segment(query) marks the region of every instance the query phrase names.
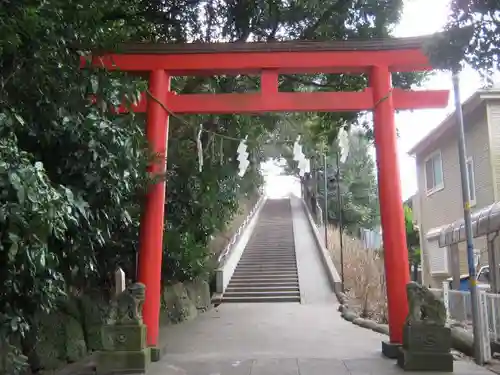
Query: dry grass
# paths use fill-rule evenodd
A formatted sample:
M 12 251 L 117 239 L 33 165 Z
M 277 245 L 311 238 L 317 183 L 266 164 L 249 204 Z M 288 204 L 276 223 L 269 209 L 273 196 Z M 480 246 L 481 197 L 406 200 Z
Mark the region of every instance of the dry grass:
M 345 292 L 349 298 L 349 306 L 357 311 L 361 316 L 373 319 L 383 323 L 387 323 L 387 304 L 385 286 L 385 275 L 383 261 L 379 252 L 365 249 L 362 242 L 358 239 L 345 234 L 343 234 L 343 249 Z M 340 274 L 341 268 L 340 239 L 338 229 L 333 226 L 329 226 L 328 231 L 328 249 L 336 267 Z

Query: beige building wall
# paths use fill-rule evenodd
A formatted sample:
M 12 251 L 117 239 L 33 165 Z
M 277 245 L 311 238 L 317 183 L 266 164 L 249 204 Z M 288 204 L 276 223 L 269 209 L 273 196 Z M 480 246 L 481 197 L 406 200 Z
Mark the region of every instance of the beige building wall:
M 448 272 L 431 273 L 430 257 L 435 255 L 439 251 L 434 243 L 426 239 L 426 235 L 431 229 L 448 224 L 463 217 L 463 210 L 460 171 L 458 149 L 458 136 L 455 125 L 451 129 L 447 130 L 440 138 L 416 155 L 418 186 L 418 196 L 416 200 L 419 204 L 418 214 L 423 255 L 423 284 L 438 287 L 443 280 L 451 276 L 450 263 L 448 258 Z M 495 195 L 494 180 L 492 174 L 491 152 L 489 132 L 491 125 L 487 122 L 492 112 L 484 102 L 465 119 L 467 156 L 471 159 L 476 197 L 472 211 L 476 210 L 489 205 L 495 201 Z M 443 178 L 443 187 L 433 192 L 427 192 L 426 186 L 425 163 L 429 157 L 437 154 L 441 155 Z M 483 237 L 474 240 L 474 247 L 482 252 L 480 263 L 487 263 L 486 243 Z M 467 261 L 465 243 L 461 243 L 459 248 L 460 266 L 461 273 L 467 273 Z M 500 173 L 500 109 L 498 115 L 498 151 L 494 151 L 498 158 L 498 169 Z

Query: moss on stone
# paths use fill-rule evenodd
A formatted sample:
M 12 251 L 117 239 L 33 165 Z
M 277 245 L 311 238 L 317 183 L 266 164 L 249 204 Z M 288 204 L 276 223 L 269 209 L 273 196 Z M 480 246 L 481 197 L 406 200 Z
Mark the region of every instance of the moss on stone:
M 186 289 L 189 297 L 193 302 L 198 310 L 203 312 L 208 310 L 211 306 L 211 300 L 210 289 L 209 285 L 206 281 L 202 280 L 195 280 L 186 284 Z
M 109 308 L 109 304 L 102 295 L 96 293 L 91 295 L 85 295 L 81 296 L 79 301 L 80 305 L 80 309 L 82 316 L 82 321 L 87 347 L 89 350 L 96 351 L 103 349 L 101 334 L 101 328 L 105 320 L 105 318 Z
M 83 358 L 87 355 L 87 348 L 85 340 L 82 326 L 80 322 L 72 316 L 66 315 L 65 320 L 64 328 L 65 334 L 65 343 L 66 341 L 65 352 L 66 358 L 69 363 L 75 362 Z
M 40 312 L 35 315 L 35 322 L 37 335 L 37 339 L 34 345 L 34 350 L 30 359 L 34 361 L 33 366 L 45 370 L 51 370 L 59 368 L 66 363 L 65 347 L 66 341 L 64 325 L 66 316 L 60 312 L 56 312 L 49 314 Z
M 190 298 L 186 288 L 182 283 L 178 283 L 164 288 L 163 297 L 163 304 L 168 320 L 173 323 L 177 323 L 195 318 L 198 313 L 195 303 Z
M 23 348 L 33 348 L 26 352 L 32 369 L 41 371 L 45 374 L 49 374 L 71 362 L 77 362 L 86 356 L 89 351 L 99 351 L 103 349 L 101 330 L 109 308 L 109 303 L 104 295 L 97 293 L 93 293 L 76 297 L 72 297 L 64 301 L 60 301 L 58 311 L 49 314 L 37 313 L 34 320 L 36 328 L 24 339 Z M 173 324 L 188 320 L 194 319 L 199 312 L 208 310 L 211 306 L 211 297 L 208 283 L 203 280 L 196 280 L 185 284 L 179 283 L 165 287 L 162 296 L 162 307 L 160 324 Z M 33 338 L 36 331 L 38 338 Z

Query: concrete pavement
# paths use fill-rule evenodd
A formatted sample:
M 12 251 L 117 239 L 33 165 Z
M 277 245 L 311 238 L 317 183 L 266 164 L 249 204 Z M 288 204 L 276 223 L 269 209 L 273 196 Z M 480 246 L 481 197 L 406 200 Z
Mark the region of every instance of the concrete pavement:
M 152 365 L 148 375 L 311 375 L 388 375 L 405 373 L 393 361 L 381 357 L 381 342 L 385 336 L 344 321 L 337 310 L 338 306 L 325 274 L 305 215 L 296 202 L 292 202 L 294 231 L 302 303 L 244 303 L 223 304 L 193 321 L 167 327 L 161 332 L 166 343 L 165 353 L 161 361 Z M 456 361 L 454 374 L 467 375 L 486 375 L 492 373 L 470 362 Z

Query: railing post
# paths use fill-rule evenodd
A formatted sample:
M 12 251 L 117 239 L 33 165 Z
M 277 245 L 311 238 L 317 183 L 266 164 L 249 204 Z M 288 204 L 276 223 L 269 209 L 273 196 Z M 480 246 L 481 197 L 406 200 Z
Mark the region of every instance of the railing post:
M 500 293 L 500 266 L 499 268 L 500 261 L 499 257 L 500 247 L 500 238 L 498 230 L 497 232 L 489 233 L 487 236 L 487 244 L 489 265 L 490 283 L 490 288 L 492 293 Z
M 445 282 L 442 283 L 443 296 L 443 300 L 446 308 L 447 322 L 450 320 L 450 309 L 449 290 L 449 283 L 445 281 Z
M 126 286 L 125 275 L 124 271 L 119 267 L 118 267 L 115 272 L 115 278 L 114 276 L 115 281 L 114 290 L 114 296 L 115 298 L 124 291 Z
M 479 312 L 483 323 L 480 328 L 482 330 L 480 338 L 481 341 L 480 344 L 482 348 L 481 352 L 482 356 L 482 362 L 485 363 L 489 362 L 492 358 L 491 351 L 489 324 L 487 302 L 487 295 L 484 291 L 480 290 L 478 291 L 479 299 Z

